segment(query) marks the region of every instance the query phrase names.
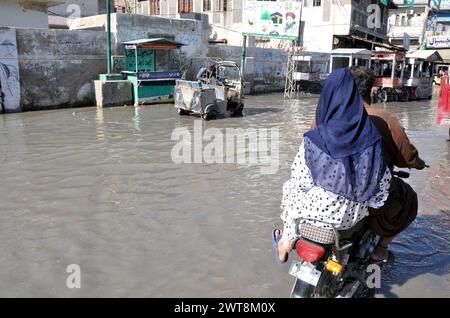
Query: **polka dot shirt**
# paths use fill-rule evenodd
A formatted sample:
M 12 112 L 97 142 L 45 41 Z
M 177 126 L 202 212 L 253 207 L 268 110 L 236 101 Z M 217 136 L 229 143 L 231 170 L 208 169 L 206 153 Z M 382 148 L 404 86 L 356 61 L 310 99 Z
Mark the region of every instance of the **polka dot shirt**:
M 297 228 L 298 224 L 307 223 L 323 228 L 330 229 L 333 227 L 338 230 L 345 230 L 352 227 L 369 214 L 368 207 L 377 208 L 382 207 L 389 194 L 389 187 L 392 176 L 390 170 L 386 169 L 384 176 L 380 179 L 379 190 L 376 194 L 367 201 L 362 203 L 352 201 L 341 196 L 335 194 L 315 185 L 308 167 L 305 161 L 305 155 L 304 144 L 302 143 L 296 156 L 291 169 L 292 173 L 291 179 L 284 183 L 281 207 L 283 211 L 281 215 L 284 225 L 284 237 L 292 241 L 297 238 Z

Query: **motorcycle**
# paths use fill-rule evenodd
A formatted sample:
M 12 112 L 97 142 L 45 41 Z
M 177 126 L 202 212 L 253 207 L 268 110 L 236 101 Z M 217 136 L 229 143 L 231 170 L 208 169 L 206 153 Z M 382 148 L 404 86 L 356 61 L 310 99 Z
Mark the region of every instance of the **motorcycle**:
M 380 239 L 378 235 L 368 229 L 364 219 L 349 230 L 341 231 L 324 229 L 308 224 L 300 224 L 299 229 L 299 240 L 293 245 L 300 259 L 292 262 L 288 273 L 296 278 L 291 293 L 291 298 L 349 298 L 374 297 L 376 288 L 368 285 L 368 279 L 372 272 L 369 267 L 375 262 L 370 258 Z M 397 171 L 392 174 L 402 178 L 409 178 L 409 172 Z

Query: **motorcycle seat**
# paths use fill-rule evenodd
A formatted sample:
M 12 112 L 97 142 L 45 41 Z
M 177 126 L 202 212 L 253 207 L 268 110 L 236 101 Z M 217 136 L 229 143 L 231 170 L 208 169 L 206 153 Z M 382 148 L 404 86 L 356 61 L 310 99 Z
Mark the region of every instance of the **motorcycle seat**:
M 321 244 L 328 245 L 335 244 L 336 236 L 336 231 L 331 229 L 324 229 L 307 223 L 299 224 L 299 236 L 308 240 Z M 339 235 L 339 240 L 348 240 L 352 238 L 356 233 L 360 231 L 365 224 L 364 218 L 362 221 L 358 222 L 355 226 L 350 229 L 341 231 L 337 231 L 338 237 Z

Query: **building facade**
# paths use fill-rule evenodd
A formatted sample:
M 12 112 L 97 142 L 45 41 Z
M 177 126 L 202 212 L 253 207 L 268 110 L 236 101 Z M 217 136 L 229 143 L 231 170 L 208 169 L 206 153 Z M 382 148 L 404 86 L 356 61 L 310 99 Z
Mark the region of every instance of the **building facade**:
M 245 0 L 116 0 L 115 5 L 117 13 L 133 13 L 154 16 L 160 16 L 170 18 L 181 18 L 201 20 L 212 25 L 211 35 L 212 40 L 222 40 L 228 44 L 233 45 L 242 45 L 241 26 Z
M 0 26 L 5 26 L 29 28 L 48 28 L 48 20 L 47 11 L 49 7 L 62 3 L 62 1 L 32 0 L 0 0 Z
M 392 1 L 388 1 L 387 5 L 380 4 L 378 0 L 341 0 L 337 1 L 327 0 L 303 0 L 301 12 L 301 23 L 299 33 L 299 45 L 304 51 L 319 52 L 329 52 L 334 49 L 339 48 L 349 48 L 354 47 L 372 49 L 378 45 L 388 45 L 387 29 L 388 29 L 388 9 L 396 6 Z
M 53 6 L 48 9 L 48 21 L 50 28 L 61 29 L 68 29 L 73 19 L 97 15 L 106 13 L 106 0 L 63 0 L 59 5 Z M 112 12 L 114 12 L 114 6 L 115 8 L 114 0 L 110 0 Z
M 300 46 L 309 51 L 328 52 L 336 47 L 343 47 L 357 45 L 369 48 L 372 42 L 387 42 L 388 9 L 395 6 L 391 0 L 387 6 L 379 5 L 379 1 L 375 0 L 291 0 L 295 2 L 302 2 L 302 11 L 297 13 L 301 15 L 300 38 Z M 130 13 L 136 12 L 140 14 L 177 18 L 191 18 L 201 20 L 206 19 L 211 25 L 211 32 L 210 37 L 211 41 L 233 45 L 242 45 L 243 20 L 245 19 L 247 3 L 254 0 L 148 0 L 141 1 L 128 0 L 117 0 L 115 9 L 119 12 L 124 12 L 135 4 L 137 8 L 129 10 Z M 253 38 L 249 40 L 249 45 L 270 48 L 281 48 L 286 41 L 260 38 Z M 377 22 L 374 27 L 368 22 L 374 14 L 378 14 Z M 367 12 L 370 5 L 377 6 L 377 12 Z
M 409 43 L 409 49 L 417 49 L 424 42 L 428 16 L 430 9 L 428 5 L 428 0 L 414 0 L 414 6 L 411 8 L 401 0 L 394 0 L 398 7 L 389 11 L 388 34 L 389 39 L 392 44 L 408 48 L 408 41 Z

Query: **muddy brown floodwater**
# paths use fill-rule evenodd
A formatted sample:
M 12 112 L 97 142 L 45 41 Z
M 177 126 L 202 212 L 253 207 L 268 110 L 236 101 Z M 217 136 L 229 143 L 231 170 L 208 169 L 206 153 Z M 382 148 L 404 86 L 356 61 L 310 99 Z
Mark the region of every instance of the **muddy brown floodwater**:
M 278 173 L 270 175 L 260 174 L 260 167 L 237 164 L 173 164 L 171 151 L 176 142 L 171 140 L 171 135 L 176 126 L 193 130 L 194 117 L 179 117 L 172 105 L 145 106 L 140 108 L 122 107 L 100 110 L 89 108 L 33 112 L 0 116 L 0 296 L 83 297 L 99 296 L 188 297 L 288 297 L 294 280 L 287 274 L 288 265 L 280 266 L 275 263 L 270 238 L 271 229 L 279 223 L 281 188 L 290 173 L 290 166 L 302 137 L 314 115 L 317 98 L 305 98 L 284 105 L 280 94 L 248 96 L 244 118 L 230 118 L 207 122 L 203 128 L 280 128 L 280 167 Z M 378 297 L 433 296 L 449 297 L 450 293 L 450 146 L 447 127 L 436 126 L 436 99 L 424 101 L 381 105 L 398 117 L 422 155 L 431 167 L 423 171 L 413 171 L 409 181 L 418 192 L 420 201 L 419 218 L 392 244 L 397 263 L 384 269 Z M 81 269 L 81 289 L 69 289 L 66 284 L 68 264 L 78 264 Z

